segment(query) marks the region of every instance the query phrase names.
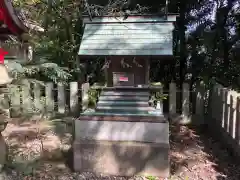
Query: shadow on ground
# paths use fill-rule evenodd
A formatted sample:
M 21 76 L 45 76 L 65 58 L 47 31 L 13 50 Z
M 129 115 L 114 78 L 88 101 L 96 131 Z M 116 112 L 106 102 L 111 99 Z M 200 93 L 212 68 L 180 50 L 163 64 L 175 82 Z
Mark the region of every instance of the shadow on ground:
M 71 124 L 72 120 L 71 118 L 67 120 L 67 122 L 60 120 L 51 120 L 49 125 L 44 121 L 37 125 L 40 131 L 36 132 L 36 122 L 27 120 L 27 119 L 16 121 L 16 119 L 10 122 L 4 133 L 5 138 L 9 146 L 11 157 L 16 160 L 16 157 L 20 155 L 32 155 L 35 160 L 31 162 L 27 165 L 20 164 L 22 171 L 28 170 L 27 175 L 36 177 L 34 178 L 39 180 L 42 173 L 53 179 L 80 177 L 95 177 L 94 175 L 90 175 L 75 173 L 73 171 L 73 151 L 71 147 L 71 131 L 73 128 Z M 172 179 L 176 180 L 180 179 L 209 180 L 240 180 L 240 165 L 236 159 L 232 156 L 230 151 L 229 151 L 217 141 L 213 139 L 205 126 L 200 127 L 176 125 L 170 125 L 170 143 L 171 149 L 170 154 Z M 43 157 L 38 155 L 39 146 L 41 146 L 40 139 L 45 148 L 42 151 Z M 30 163 L 37 161 L 37 166 L 35 167 Z M 10 167 L 16 171 L 15 166 Z M 105 177 L 101 179 L 112 179 Z
M 170 137 L 171 141 L 171 151 L 170 155 L 171 163 L 171 174 L 175 177 L 192 179 L 196 179 L 231 180 L 240 180 L 240 165 L 226 148 L 217 141 L 212 138 L 211 139 L 211 135 L 205 126 L 191 126 L 171 125 L 171 133 Z
M 73 172 L 74 171 L 73 162 L 73 157 L 74 159 L 73 153 L 73 149 L 71 146 L 71 148 L 65 151 L 62 151 L 64 159 L 64 162 L 67 167 Z

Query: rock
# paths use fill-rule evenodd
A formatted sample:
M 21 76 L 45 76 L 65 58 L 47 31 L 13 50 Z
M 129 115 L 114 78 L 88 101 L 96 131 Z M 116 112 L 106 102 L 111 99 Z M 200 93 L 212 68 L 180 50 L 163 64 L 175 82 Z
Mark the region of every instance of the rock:
M 0 134 L 0 153 L 1 151 L 0 156 L 0 171 L 1 173 L 2 169 L 4 166 L 6 162 L 7 154 L 7 146 L 3 137 L 1 133 Z
M 6 174 L 5 172 L 0 172 L 0 180 L 10 180 L 10 179 Z
M 95 110 L 91 108 L 89 108 L 85 110 L 84 113 L 91 113 L 95 112 Z
M 60 149 L 56 149 L 52 151 L 48 151 L 44 150 L 43 153 L 43 158 L 46 160 L 50 160 L 54 161 L 61 160 L 63 159 L 63 155 Z
M 87 180 L 87 179 L 84 175 L 80 174 L 81 175 L 78 175 L 76 179 L 79 180 Z

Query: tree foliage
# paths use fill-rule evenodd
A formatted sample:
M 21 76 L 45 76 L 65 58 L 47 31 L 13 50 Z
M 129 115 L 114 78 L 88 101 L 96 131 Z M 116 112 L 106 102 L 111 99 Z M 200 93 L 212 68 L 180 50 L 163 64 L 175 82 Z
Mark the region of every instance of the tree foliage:
M 187 57 L 189 65 L 187 72 L 192 75 L 192 81 L 197 78 L 200 77 L 207 80 L 208 79 L 214 77 L 219 79 L 228 85 L 238 85 L 239 82 L 238 77 L 240 72 L 239 70 L 239 61 L 237 61 L 236 50 L 238 47 L 236 44 L 239 38 L 239 10 L 240 6 L 238 1 L 234 1 L 230 0 L 226 1 L 209 1 L 205 0 L 198 4 L 194 9 L 190 9 L 189 12 L 186 12 L 186 17 L 188 29 L 187 30 Z
M 222 80 L 227 85 L 239 86 L 239 69 L 240 65 L 239 61 L 240 35 L 240 6 L 238 0 L 197 0 L 193 1 L 175 0 L 171 0 L 168 9 L 173 10 L 179 14 L 178 22 L 176 24 L 174 48 L 175 59 L 175 63 L 169 64 L 163 64 L 160 62 L 153 62 L 151 74 L 153 80 L 161 81 L 167 83 L 172 80 L 178 81 L 180 85 L 184 81 L 190 81 L 193 85 L 197 80 L 201 79 L 208 83 L 209 79 L 214 77 Z M 82 14 L 93 16 L 108 15 L 121 15 L 125 16 L 131 14 L 155 13 L 161 11 L 161 6 L 165 1 L 161 2 L 151 1 L 116 0 L 104 1 L 94 1 L 44 0 L 15 0 L 16 6 L 23 10 L 26 17 L 35 21 L 45 28 L 45 34 L 36 34 L 32 40 L 35 47 L 35 52 L 36 56 L 46 59 L 48 63 L 53 63 L 65 68 L 64 70 L 72 75 L 72 79 L 77 79 L 81 71 L 81 67 L 76 57 L 82 34 Z M 102 64 L 102 59 L 94 59 L 94 61 L 89 61 L 87 68 L 88 75 L 96 76 L 94 78 L 96 81 L 100 75 L 95 72 L 101 72 Z

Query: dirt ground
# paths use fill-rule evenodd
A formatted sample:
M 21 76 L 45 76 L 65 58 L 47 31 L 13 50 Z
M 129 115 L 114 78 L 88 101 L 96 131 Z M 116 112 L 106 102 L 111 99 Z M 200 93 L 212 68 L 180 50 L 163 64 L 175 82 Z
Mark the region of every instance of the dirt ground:
M 69 118 L 48 120 L 41 120 L 35 117 L 36 118 L 25 118 L 11 119 L 6 129 L 3 134 L 9 147 L 9 153 L 8 162 L 2 175 L 4 175 L 5 179 L 14 180 L 66 180 L 108 180 L 112 179 L 117 180 L 137 180 L 144 179 L 155 180 L 158 178 L 150 177 L 146 178 L 140 177 L 119 177 L 99 176 L 89 173 L 78 174 L 71 171 L 72 167 L 71 136 L 73 119 Z M 178 125 L 172 125 L 170 138 L 171 140 L 171 150 L 170 154 L 171 164 L 171 176 L 168 180 L 226 180 L 240 180 L 240 164 L 237 164 L 231 156 L 229 152 L 221 146 L 218 142 L 213 140 L 210 136 L 204 129 L 187 127 Z

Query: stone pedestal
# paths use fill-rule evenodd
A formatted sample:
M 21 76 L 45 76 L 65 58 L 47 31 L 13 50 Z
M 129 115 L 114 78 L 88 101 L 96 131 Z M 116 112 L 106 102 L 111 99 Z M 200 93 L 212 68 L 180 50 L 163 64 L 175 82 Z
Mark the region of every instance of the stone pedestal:
M 74 167 L 76 171 L 83 172 L 87 171 L 96 173 L 97 174 L 103 174 L 119 176 L 150 175 L 164 178 L 169 176 L 169 126 L 168 122 L 161 123 L 153 122 L 141 122 L 107 121 L 86 121 L 76 120 L 75 127 L 75 140 L 73 145 L 74 151 Z
M 5 122 L 1 122 L 0 120 L 0 171 L 1 173 L 2 169 L 4 166 L 6 162 L 7 154 L 7 146 L 5 141 L 1 133 L 6 127 L 7 123 L 8 122 L 3 121 Z

